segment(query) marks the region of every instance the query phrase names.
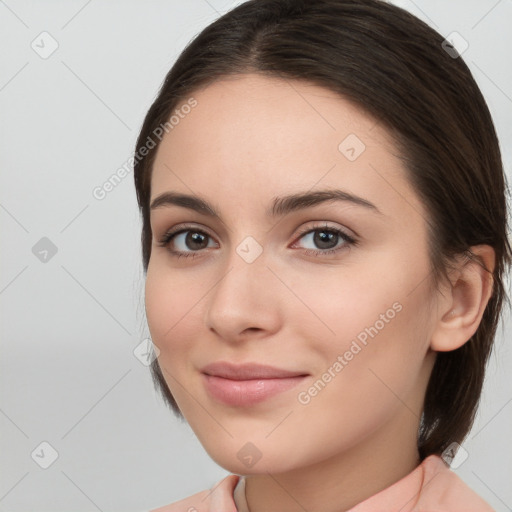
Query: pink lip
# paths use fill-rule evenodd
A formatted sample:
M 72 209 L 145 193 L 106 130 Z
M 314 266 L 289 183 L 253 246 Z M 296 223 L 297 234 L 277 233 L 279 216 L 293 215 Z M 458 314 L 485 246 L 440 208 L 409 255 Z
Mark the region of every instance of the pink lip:
M 307 375 L 303 372 L 286 370 L 260 364 L 250 363 L 235 365 L 225 362 L 219 362 L 205 366 L 202 370 L 206 388 L 212 397 L 225 404 L 237 406 L 246 406 L 258 403 L 298 385 Z

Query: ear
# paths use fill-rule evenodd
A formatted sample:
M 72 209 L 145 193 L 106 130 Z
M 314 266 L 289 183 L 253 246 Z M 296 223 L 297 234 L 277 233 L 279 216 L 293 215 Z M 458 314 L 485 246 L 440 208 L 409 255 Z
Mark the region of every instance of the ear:
M 450 279 L 438 300 L 438 320 L 431 338 L 430 346 L 433 351 L 452 351 L 464 345 L 476 331 L 479 325 L 486 306 L 492 294 L 493 288 L 493 273 L 495 265 L 495 252 L 493 248 L 487 245 L 471 246 L 471 255 L 461 258 L 458 266 L 451 274 Z

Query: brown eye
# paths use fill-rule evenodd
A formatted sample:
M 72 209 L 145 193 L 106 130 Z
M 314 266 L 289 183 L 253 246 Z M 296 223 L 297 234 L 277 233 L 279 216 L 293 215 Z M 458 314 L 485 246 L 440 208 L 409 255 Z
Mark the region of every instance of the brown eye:
M 187 231 L 183 242 L 186 247 L 192 250 L 199 250 L 207 246 L 207 240 L 208 236 L 199 232 Z
M 195 257 L 197 253 L 209 247 L 213 247 L 209 243 L 213 239 L 206 233 L 197 229 L 183 229 L 172 232 L 174 231 L 166 233 L 159 243 L 159 246 L 168 247 L 171 254 L 181 257 L 182 256 L 190 256 Z
M 331 254 L 343 249 L 351 245 L 356 245 L 356 240 L 347 234 L 336 228 L 327 226 L 323 226 L 307 230 L 300 236 L 298 240 L 305 240 L 311 247 L 305 247 L 307 253 L 311 253 L 319 255 Z

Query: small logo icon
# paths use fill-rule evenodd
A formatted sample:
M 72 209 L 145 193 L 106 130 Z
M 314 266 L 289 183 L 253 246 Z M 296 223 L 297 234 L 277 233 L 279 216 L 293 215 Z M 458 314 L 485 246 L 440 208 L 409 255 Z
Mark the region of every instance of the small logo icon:
M 263 251 L 262 246 L 252 237 L 248 235 L 238 246 L 236 251 L 247 263 L 251 263 L 255 261 L 259 257 Z
M 262 455 L 261 451 L 252 443 L 248 441 L 237 453 L 237 458 L 248 468 L 252 467 L 261 459 Z
M 456 59 L 466 51 L 469 46 L 468 41 L 458 32 L 454 31 L 449 34 L 446 39 L 442 42 L 442 46 L 445 51 L 449 54 L 451 58 Z
M 31 43 L 31 48 L 43 59 L 47 59 L 58 49 L 59 45 L 56 39 L 50 34 L 46 31 L 42 31 Z
M 338 149 L 349 161 L 354 161 L 365 151 L 366 147 L 359 137 L 358 138 L 354 133 L 350 134 L 339 144 Z
M 35 448 L 31 454 L 32 459 L 43 469 L 49 468 L 57 459 L 59 455 L 57 451 L 50 443 L 44 441 Z
M 144 366 L 148 366 L 152 364 L 155 359 L 160 356 L 160 351 L 158 347 L 154 344 L 150 338 L 146 338 L 138 345 L 136 347 L 133 352 L 135 356 Z
M 47 263 L 56 254 L 58 250 L 51 240 L 46 237 L 42 237 L 32 248 L 32 253 L 43 263 Z
M 460 445 L 456 442 L 452 442 L 442 453 L 441 458 L 449 465 L 451 469 L 456 469 L 461 466 L 463 462 L 467 459 L 469 455 L 467 451 Z

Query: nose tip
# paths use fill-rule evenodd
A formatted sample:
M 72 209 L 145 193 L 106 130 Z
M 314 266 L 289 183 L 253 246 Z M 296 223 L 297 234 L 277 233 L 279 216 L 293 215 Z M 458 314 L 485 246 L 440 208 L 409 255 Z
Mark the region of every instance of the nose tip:
M 266 266 L 260 250 L 251 236 L 247 238 L 238 246 L 229 262 L 230 268 L 214 286 L 206 304 L 205 323 L 208 328 L 214 331 L 220 336 L 227 339 L 238 339 L 243 335 L 254 335 L 262 332 L 275 330 L 278 324 L 278 311 L 277 296 L 274 290 L 274 285 L 268 281 L 276 279 Z

